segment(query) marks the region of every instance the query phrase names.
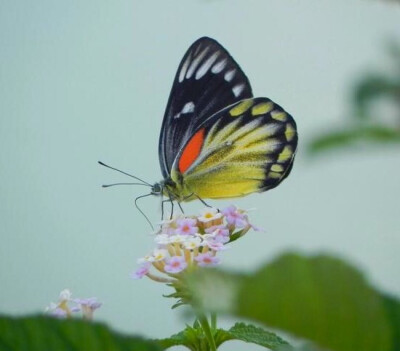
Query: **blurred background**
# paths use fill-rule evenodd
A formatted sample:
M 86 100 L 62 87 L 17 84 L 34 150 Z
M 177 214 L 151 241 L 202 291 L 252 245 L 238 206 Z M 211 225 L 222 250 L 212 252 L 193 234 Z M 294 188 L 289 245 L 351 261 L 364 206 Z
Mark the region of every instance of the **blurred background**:
M 252 221 L 266 232 L 252 232 L 222 253 L 223 267 L 248 272 L 288 249 L 307 253 L 328 252 L 338 255 L 360 267 L 371 282 L 385 292 L 400 295 L 400 205 L 400 5 L 393 1 L 329 0 L 280 0 L 92 1 L 34 1 L 0 1 L 0 312 L 17 315 L 40 312 L 66 287 L 77 297 L 97 296 L 104 304 L 97 314 L 97 320 L 105 321 L 116 330 L 153 337 L 165 337 L 182 329 L 189 320 L 181 310 L 169 311 L 173 301 L 161 297 L 171 292 L 167 287 L 148 280 L 134 281 L 128 278 L 138 259 L 152 249 L 151 229 L 133 205 L 134 198 L 145 193 L 142 187 L 101 188 L 101 184 L 130 180 L 97 164 L 101 160 L 152 182 L 161 180 L 157 151 L 159 130 L 175 72 L 183 55 L 192 42 L 205 35 L 215 38 L 232 54 L 249 78 L 256 96 L 267 96 L 284 107 L 297 120 L 300 144 L 292 175 L 275 190 L 232 201 L 209 201 L 218 208 L 233 203 L 243 208 L 256 208 L 251 214 Z M 154 223 L 161 217 L 159 198 L 146 198 L 140 204 Z M 220 350 L 243 350 L 243 343 L 225 344 Z M 185 206 L 188 212 L 196 213 L 202 209 L 200 201 Z M 245 345 L 247 350 L 257 350 L 261 347 Z

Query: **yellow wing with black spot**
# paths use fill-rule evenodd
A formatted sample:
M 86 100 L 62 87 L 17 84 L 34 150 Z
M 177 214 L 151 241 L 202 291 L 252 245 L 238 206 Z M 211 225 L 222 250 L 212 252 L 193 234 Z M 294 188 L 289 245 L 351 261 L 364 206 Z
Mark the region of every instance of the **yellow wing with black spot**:
M 218 198 L 237 197 L 256 192 L 262 192 L 276 187 L 282 180 L 286 178 L 291 170 L 297 147 L 298 137 L 295 120 L 278 105 L 267 98 L 249 98 L 241 101 L 221 110 L 203 122 L 181 150 L 173 163 L 171 174 L 171 179 L 178 185 L 176 190 L 179 198 L 183 199 L 193 193 L 202 198 Z

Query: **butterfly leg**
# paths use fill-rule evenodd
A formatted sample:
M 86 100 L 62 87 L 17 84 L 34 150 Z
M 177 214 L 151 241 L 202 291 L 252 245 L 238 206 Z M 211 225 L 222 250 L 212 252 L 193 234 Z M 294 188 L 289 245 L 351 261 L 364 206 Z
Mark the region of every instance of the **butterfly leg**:
M 172 220 L 173 216 L 174 209 L 174 205 L 172 197 L 170 192 L 167 189 L 168 194 L 168 198 L 167 202 L 168 200 L 171 204 L 171 211 L 170 220 Z
M 161 220 L 165 219 L 164 218 L 164 203 L 170 201 L 168 200 L 162 200 L 161 203 Z
M 199 199 L 206 207 L 211 208 L 213 207 L 211 206 L 205 202 L 202 198 L 200 198 L 197 194 L 193 193 L 193 195 Z
M 181 202 L 177 202 L 180 209 L 182 213 L 183 215 L 184 213 L 184 211 L 180 203 Z
M 192 193 L 189 195 L 184 197 L 182 201 L 185 201 L 194 195 L 194 193 Z
M 170 198 L 164 200 L 162 200 L 161 207 L 162 212 L 161 219 L 162 220 L 164 220 L 164 204 L 167 202 L 171 203 L 172 212 L 171 210 L 172 213 L 173 211 L 173 203 L 172 203 Z M 171 217 L 172 219 L 172 215 L 171 213 Z
M 171 211 L 170 220 L 172 220 L 173 216 L 174 208 L 174 204 L 172 199 L 170 196 L 169 200 L 171 204 Z

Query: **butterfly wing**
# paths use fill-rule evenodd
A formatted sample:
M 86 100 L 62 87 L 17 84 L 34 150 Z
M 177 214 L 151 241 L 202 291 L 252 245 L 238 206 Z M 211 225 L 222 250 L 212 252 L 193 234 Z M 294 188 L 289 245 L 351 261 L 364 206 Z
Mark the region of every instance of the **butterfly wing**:
M 223 108 L 243 99 L 252 97 L 251 87 L 247 78 L 239 66 L 224 48 L 217 42 L 211 38 L 203 37 L 194 42 L 183 57 L 175 77 L 166 109 L 161 130 L 159 142 L 159 157 L 162 173 L 165 178 L 169 177 L 173 163 L 179 152 L 201 123 L 207 118 Z
M 222 198 L 242 196 L 254 192 L 261 192 L 274 188 L 290 173 L 297 147 L 298 138 L 295 122 L 292 117 L 279 106 L 267 98 L 252 98 L 241 101 L 222 110 L 202 123 L 181 150 L 173 165 L 171 176 L 172 180 L 177 184 L 177 192 L 181 199 L 193 193 L 202 198 Z

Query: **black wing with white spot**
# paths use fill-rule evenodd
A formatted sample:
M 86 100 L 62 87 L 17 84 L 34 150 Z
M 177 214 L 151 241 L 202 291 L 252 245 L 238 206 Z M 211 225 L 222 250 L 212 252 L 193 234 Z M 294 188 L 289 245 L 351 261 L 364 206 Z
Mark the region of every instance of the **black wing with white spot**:
M 176 74 L 166 109 L 161 130 L 159 142 L 159 156 L 162 173 L 165 179 L 169 176 L 174 161 L 179 152 L 196 130 L 201 123 L 215 113 L 228 106 L 241 100 L 252 97 L 251 87 L 247 78 L 239 66 L 225 49 L 216 41 L 207 37 L 203 37 L 194 42 L 183 57 Z

